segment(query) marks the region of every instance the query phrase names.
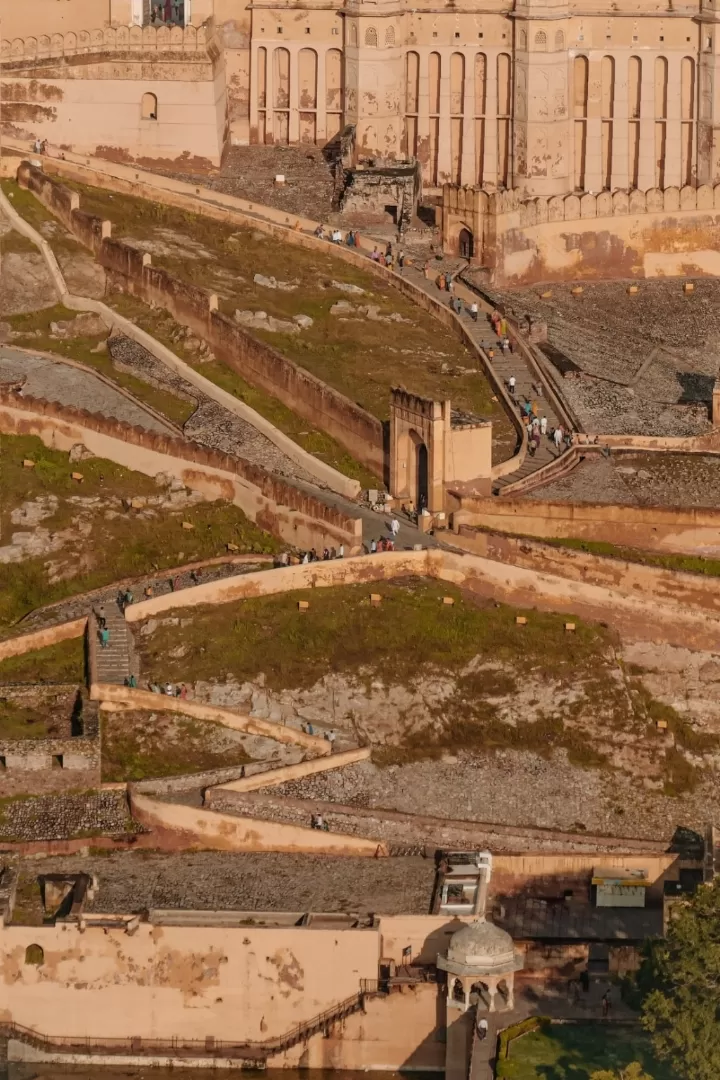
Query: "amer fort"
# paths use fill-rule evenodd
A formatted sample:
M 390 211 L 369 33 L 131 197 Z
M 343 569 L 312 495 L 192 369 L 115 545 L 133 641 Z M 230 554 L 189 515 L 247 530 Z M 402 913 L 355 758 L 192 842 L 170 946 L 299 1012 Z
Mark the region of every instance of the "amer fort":
M 664 993 L 683 1039 L 693 1025 L 671 977 L 652 984 L 653 957 L 669 965 L 694 950 L 688 922 L 717 896 L 720 850 L 720 23 L 713 0 L 588 4 L 583 0 L 452 0 L 413 7 L 389 0 L 36 0 L 0 4 L 0 1079 L 219 1070 L 438 1073 L 456 1080 L 706 1080 L 720 1034 L 716 1014 L 699 1065 L 659 1036 L 657 1002 Z M 714 975 L 696 992 L 699 1017 L 718 983 Z

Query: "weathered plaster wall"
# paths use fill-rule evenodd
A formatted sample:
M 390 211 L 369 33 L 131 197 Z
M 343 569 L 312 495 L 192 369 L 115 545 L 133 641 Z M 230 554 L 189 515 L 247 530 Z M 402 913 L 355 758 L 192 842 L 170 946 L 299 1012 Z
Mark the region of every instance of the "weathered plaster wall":
M 377 978 L 380 938 L 378 931 L 234 927 L 154 926 L 143 922 L 132 936 L 118 930 L 89 927 L 81 934 L 76 926 L 32 927 L 12 926 L 0 928 L 0 1014 L 46 1034 L 107 1038 L 142 1037 L 203 1039 L 207 1036 L 233 1041 L 263 1041 L 278 1035 L 359 991 L 361 978 Z M 25 965 L 25 948 L 36 941 L 45 949 L 42 966 Z
M 421 552 L 395 552 L 278 569 L 269 574 L 250 574 L 201 585 L 193 589 L 158 597 L 133 605 L 127 612 L 128 621 L 135 622 L 168 610 L 201 604 L 237 601 L 250 596 L 267 595 L 288 590 L 388 580 L 407 574 L 421 574 L 451 582 L 478 594 L 519 606 L 574 613 L 590 620 L 607 622 L 632 641 L 662 637 L 670 643 L 697 649 L 715 650 L 720 623 L 708 612 L 697 611 L 669 600 L 636 595 L 633 591 L 575 581 L 540 570 L 514 566 L 471 554 L 464 555 L 441 549 L 428 549 Z
M 4 38 L 2 54 L 3 128 L 9 134 L 45 139 L 57 147 L 156 166 L 170 161 L 182 167 L 205 167 L 219 164 L 225 141 L 225 73 L 223 64 L 214 64 L 208 54 L 204 29 L 186 28 L 126 27 L 90 29 L 97 26 L 97 15 L 76 31 L 50 35 L 44 27 L 40 37 Z M 143 108 L 143 95 L 153 95 L 155 108 Z
M 302 853 L 376 858 L 388 854 L 386 846 L 372 839 L 338 833 L 328 833 L 303 826 L 248 817 L 237 817 L 217 811 L 161 801 L 130 787 L 129 796 L 133 818 L 150 829 L 176 835 L 185 847 L 207 850 Z

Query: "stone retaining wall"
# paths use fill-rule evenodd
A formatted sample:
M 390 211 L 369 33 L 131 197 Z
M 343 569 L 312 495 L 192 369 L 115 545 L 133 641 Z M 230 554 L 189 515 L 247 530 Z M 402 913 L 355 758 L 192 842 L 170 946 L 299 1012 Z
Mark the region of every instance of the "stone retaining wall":
M 304 548 L 345 545 L 348 550 L 356 549 L 361 543 L 362 523 L 360 518 L 352 518 L 246 461 L 167 436 L 149 432 L 109 418 L 49 402 L 18 396 L 0 389 L 0 430 L 7 434 L 32 434 L 41 438 L 45 444 L 68 451 L 76 442 L 81 442 L 94 454 L 150 476 L 167 473 L 180 479 L 187 487 L 202 492 L 209 500 L 222 499 L 232 502 L 261 527 L 293 545 Z
M 84 635 L 88 619 L 84 617 L 73 621 L 63 623 L 56 626 L 11 638 L 0 642 L 0 661 L 11 657 L 23 655 L 28 652 L 36 651 L 63 641 L 78 638 Z M 0 430 L 5 430 L 2 426 L 2 415 L 0 412 Z
M 104 834 L 122 836 L 139 831 L 138 826 L 131 822 L 125 790 L 97 791 L 44 795 L 37 797 L 12 799 L 3 803 L 0 809 L 0 851 L 5 840 L 11 843 L 62 840 L 82 836 L 90 838 Z

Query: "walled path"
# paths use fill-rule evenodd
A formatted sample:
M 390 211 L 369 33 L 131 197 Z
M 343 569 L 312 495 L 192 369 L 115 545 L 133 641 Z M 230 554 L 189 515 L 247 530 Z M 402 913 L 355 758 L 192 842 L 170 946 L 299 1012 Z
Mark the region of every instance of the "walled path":
M 514 375 L 516 379 L 516 397 L 519 412 L 525 401 L 537 401 L 540 415 L 546 415 L 548 422 L 548 434 L 558 425 L 558 418 L 550 401 L 539 392 L 538 381 L 523 355 L 517 350 L 513 353 L 505 353 L 499 346 L 499 339 L 493 330 L 489 320 L 492 309 L 482 297 L 460 281 L 455 280 L 455 294 L 467 304 L 474 302 L 478 303 L 479 313 L 476 323 L 464 309 L 460 318 L 475 344 L 488 355 L 488 350 L 493 349 L 495 354 L 490 363 L 507 388 L 509 378 Z M 542 440 L 534 457 L 528 453 L 519 469 L 493 482 L 493 487 L 497 492 L 509 484 L 521 479 L 548 464 L 558 456 L 550 436 Z M 412 265 L 404 270 L 405 277 L 435 299 L 451 301 L 448 293 L 442 294 L 433 280 L 428 280 L 420 269 Z
M 132 400 L 86 370 L 65 363 L 60 359 L 54 361 L 45 356 L 17 350 L 6 346 L 0 346 L 0 383 L 23 381 L 23 391 L 36 398 L 87 410 L 150 431 L 174 436 L 175 432 L 171 424 L 164 425 L 158 417 L 145 410 L 140 403 Z
M 98 683 L 114 683 L 122 685 L 131 673 L 138 675 L 137 670 L 133 670 L 132 639 L 123 614 L 116 602 L 100 606 L 110 634 L 108 647 L 97 647 L 96 676 Z M 88 632 L 93 632 L 92 621 Z

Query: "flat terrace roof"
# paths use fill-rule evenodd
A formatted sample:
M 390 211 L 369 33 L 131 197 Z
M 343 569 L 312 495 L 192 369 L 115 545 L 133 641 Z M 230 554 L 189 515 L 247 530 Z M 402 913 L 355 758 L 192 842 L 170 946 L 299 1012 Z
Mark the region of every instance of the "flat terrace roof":
M 307 855 L 206 852 L 163 854 L 139 852 L 121 852 L 108 855 L 81 857 L 70 856 L 6 860 L 19 871 L 19 887 L 25 913 L 36 904 L 40 913 L 40 893 L 31 886 L 40 874 L 85 872 L 96 876 L 99 887 L 85 911 L 129 914 L 161 909 L 227 912 L 354 913 L 361 915 L 429 914 L 435 877 L 435 861 L 419 857 L 380 858 L 348 858 Z

